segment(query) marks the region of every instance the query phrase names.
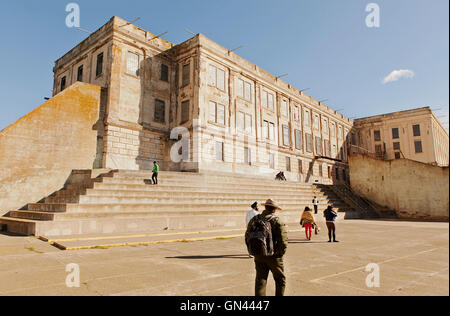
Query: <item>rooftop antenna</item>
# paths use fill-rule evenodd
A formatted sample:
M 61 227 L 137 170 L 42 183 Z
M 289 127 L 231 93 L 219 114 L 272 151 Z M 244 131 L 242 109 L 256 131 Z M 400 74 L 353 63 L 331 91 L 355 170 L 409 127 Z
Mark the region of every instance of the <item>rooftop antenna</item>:
M 90 34 L 92 34 L 92 32 L 81 28 L 79 27 L 74 28 L 76 29 L 83 32 Z
M 196 34 L 185 28 L 184 29 L 185 31 L 193 35 L 194 36 L 196 36 Z
M 119 27 L 122 27 L 127 26 L 136 22 L 142 18 L 139 17 L 137 18 L 131 22 L 129 22 Z
M 283 77 L 288 76 L 288 74 L 283 74 L 278 76 L 277 75 L 276 79 L 279 79 Z
M 234 49 L 228 51 L 230 52 L 228 52 L 229 54 L 236 51 L 237 50 L 243 47 L 244 46 L 240 46 Z
M 310 90 L 310 88 L 308 88 L 300 90 L 300 92 L 304 92 L 305 91 Z
M 161 35 L 157 35 L 153 37 L 150 39 L 149 40 L 149 41 L 159 38 L 164 35 L 168 33 L 169 32 L 165 32 L 163 33 L 159 34 Z
M 330 100 L 328 99 L 325 99 L 318 101 L 320 103 Z
M 339 108 L 341 109 L 334 110 L 337 112 L 345 110 L 344 108 Z

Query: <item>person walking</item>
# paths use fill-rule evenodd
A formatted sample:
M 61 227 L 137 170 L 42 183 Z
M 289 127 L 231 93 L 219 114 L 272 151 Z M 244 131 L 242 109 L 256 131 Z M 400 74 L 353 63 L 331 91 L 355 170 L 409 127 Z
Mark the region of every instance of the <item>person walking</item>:
M 248 227 L 248 225 L 251 219 L 256 216 L 259 215 L 258 204 L 257 202 L 256 202 L 251 205 L 251 209 L 247 212 L 246 219 L 246 227 Z
M 301 217 L 300 224 L 303 228 L 304 227 L 307 240 L 311 241 L 312 233 L 313 226 L 314 228 L 316 224 L 315 221 L 313 214 L 312 216 L 312 211 L 309 207 L 305 207 L 305 209 Z
M 158 184 L 158 180 L 159 168 L 160 170 L 159 166 L 156 161 L 154 161 L 153 174 L 152 176 L 153 184 L 156 185 Z
M 253 218 L 258 215 L 259 215 L 258 204 L 257 202 L 256 202 L 251 205 L 251 209 L 247 212 L 246 219 L 246 227 L 248 227 L 248 225 L 252 218 Z M 249 258 L 255 258 L 250 254 L 249 254 Z
M 312 201 L 314 208 L 314 213 L 317 214 L 318 214 L 318 211 L 319 201 L 315 195 L 314 198 Z
M 335 222 L 338 215 L 333 209 L 331 205 L 330 204 L 324 212 L 324 216 L 326 220 L 326 224 L 328 229 L 329 242 L 331 243 L 332 241 L 336 243 L 340 242 L 336 240 L 336 227 Z
M 254 256 L 256 273 L 255 284 L 255 296 L 266 296 L 266 289 L 269 272 L 272 272 L 276 286 L 276 296 L 284 296 L 286 284 L 286 277 L 284 271 L 284 265 L 283 258 L 286 252 L 288 241 L 287 230 L 285 225 L 279 218 L 275 216 L 276 212 L 282 209 L 273 201 L 269 198 L 264 205 L 265 209 L 261 215 L 253 217 L 248 226 L 245 236 L 246 243 L 250 254 Z

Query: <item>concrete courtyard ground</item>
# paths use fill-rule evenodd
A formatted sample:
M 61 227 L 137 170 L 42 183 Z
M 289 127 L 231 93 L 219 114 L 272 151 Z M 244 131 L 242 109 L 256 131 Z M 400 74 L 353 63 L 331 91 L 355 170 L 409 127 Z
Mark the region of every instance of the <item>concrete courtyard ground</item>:
M 166 232 L 165 236 L 138 238 L 148 242 L 146 246 L 133 246 L 62 251 L 36 238 L 0 235 L 0 295 L 140 295 L 163 296 L 251 296 L 254 292 L 254 262 L 247 256 L 241 231 L 227 230 L 201 234 L 193 232 L 183 234 L 174 234 L 180 232 Z M 449 223 L 428 223 L 420 222 L 348 220 L 337 224 L 339 244 L 328 244 L 324 226 L 319 236 L 313 236 L 312 242 L 307 242 L 297 226 L 290 226 L 288 253 L 285 258 L 287 281 L 286 295 L 296 296 L 350 295 L 449 295 Z M 68 288 L 65 283 L 67 275 L 66 264 L 74 263 L 79 264 L 81 283 L 79 288 Z M 380 268 L 380 288 L 368 288 L 365 283 L 369 273 L 364 270 L 368 263 L 377 263 Z M 150 243 L 151 238 L 158 241 L 185 239 L 186 242 Z M 119 242 L 112 237 L 107 240 L 96 241 L 99 245 Z M 274 283 L 271 278 L 268 285 L 268 295 L 274 295 Z M 207 240 L 187 242 L 190 238 L 203 237 Z

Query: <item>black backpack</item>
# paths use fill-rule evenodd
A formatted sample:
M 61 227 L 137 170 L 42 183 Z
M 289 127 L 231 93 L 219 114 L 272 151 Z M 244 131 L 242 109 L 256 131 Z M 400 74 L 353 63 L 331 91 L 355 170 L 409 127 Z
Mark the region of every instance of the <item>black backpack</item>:
M 255 256 L 263 256 L 265 257 L 274 255 L 274 244 L 272 236 L 272 230 L 271 221 L 276 217 L 272 217 L 267 220 L 263 219 L 262 215 L 257 215 L 254 219 L 249 226 L 247 232 L 246 238 L 246 242 L 249 254 Z

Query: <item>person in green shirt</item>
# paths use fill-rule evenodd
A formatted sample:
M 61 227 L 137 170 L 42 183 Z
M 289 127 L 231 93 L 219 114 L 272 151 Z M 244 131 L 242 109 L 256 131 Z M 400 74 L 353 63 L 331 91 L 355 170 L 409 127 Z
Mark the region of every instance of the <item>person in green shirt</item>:
M 153 174 L 152 176 L 153 184 L 156 185 L 158 184 L 158 180 L 159 166 L 156 161 L 154 161 Z

